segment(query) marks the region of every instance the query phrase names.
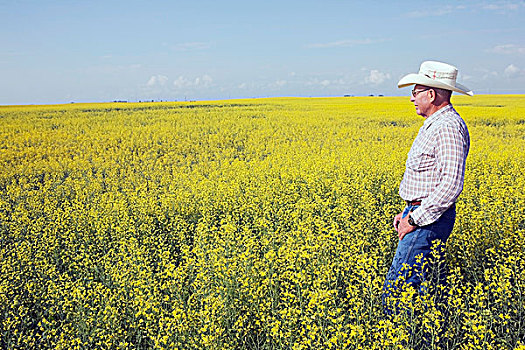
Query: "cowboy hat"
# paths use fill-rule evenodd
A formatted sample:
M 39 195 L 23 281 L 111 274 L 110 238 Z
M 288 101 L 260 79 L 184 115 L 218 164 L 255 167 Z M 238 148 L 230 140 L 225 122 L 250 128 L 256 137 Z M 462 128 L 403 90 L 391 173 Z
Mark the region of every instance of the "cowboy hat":
M 426 61 L 421 64 L 418 74 L 412 73 L 405 76 L 398 82 L 398 88 L 400 88 L 415 84 L 455 91 L 466 95 L 473 96 L 473 92 L 466 87 L 456 82 L 457 74 L 458 71 L 456 67 L 445 63 L 433 61 Z

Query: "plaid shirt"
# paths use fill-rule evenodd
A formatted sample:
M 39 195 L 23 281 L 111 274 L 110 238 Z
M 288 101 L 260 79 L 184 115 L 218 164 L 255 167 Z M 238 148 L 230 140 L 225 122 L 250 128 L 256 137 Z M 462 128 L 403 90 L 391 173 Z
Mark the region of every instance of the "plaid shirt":
M 451 105 L 444 107 L 427 118 L 414 141 L 408 154 L 404 176 L 400 185 L 399 194 L 406 201 L 421 201 L 421 205 L 410 214 L 414 222 L 420 226 L 424 226 L 435 222 L 457 199 L 463 188 L 465 165 L 470 145 L 470 138 L 466 124 L 452 106 Z

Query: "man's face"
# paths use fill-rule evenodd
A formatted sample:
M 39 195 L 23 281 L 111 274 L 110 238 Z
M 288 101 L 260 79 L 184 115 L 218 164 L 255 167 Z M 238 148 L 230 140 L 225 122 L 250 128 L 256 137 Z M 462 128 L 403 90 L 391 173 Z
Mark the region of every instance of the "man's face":
M 416 113 L 424 117 L 428 117 L 428 111 L 430 110 L 431 104 L 429 92 L 431 88 L 426 86 L 420 85 L 415 85 L 414 90 L 413 88 L 410 101 L 413 102 L 416 109 Z

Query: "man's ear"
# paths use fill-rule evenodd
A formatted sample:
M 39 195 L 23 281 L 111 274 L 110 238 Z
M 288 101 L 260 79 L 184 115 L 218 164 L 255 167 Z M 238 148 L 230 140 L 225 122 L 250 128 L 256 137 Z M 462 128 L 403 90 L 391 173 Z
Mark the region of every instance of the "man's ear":
M 430 95 L 430 97 L 429 98 L 431 103 L 435 102 L 437 98 L 437 95 L 434 89 L 429 89 Z

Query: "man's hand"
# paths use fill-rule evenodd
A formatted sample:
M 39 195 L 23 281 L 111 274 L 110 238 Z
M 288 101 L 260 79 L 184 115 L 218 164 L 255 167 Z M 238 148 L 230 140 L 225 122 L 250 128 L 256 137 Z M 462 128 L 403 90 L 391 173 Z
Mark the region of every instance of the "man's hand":
M 408 215 L 404 218 L 402 218 L 402 212 L 401 212 L 394 217 L 393 225 L 395 229 L 398 233 L 399 240 L 402 240 L 405 235 L 410 232 L 414 231 L 417 227 L 413 226 L 408 223 Z
M 402 214 L 404 213 L 401 212 L 394 217 L 393 225 L 395 230 L 398 231 L 398 227 L 399 223 L 400 222 L 402 218 Z
M 408 223 L 408 215 L 404 218 L 400 219 L 399 223 L 398 221 L 397 229 L 399 240 L 402 240 L 405 235 L 417 229 L 417 226 L 413 226 Z

